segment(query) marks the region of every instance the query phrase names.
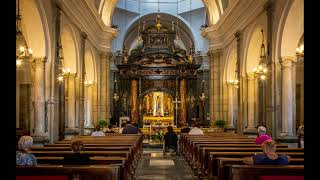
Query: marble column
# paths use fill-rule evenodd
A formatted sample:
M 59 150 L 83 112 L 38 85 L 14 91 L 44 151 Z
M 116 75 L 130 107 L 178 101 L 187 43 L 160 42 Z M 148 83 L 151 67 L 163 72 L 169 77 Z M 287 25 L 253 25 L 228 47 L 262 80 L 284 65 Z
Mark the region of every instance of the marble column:
M 214 67 L 213 58 L 211 53 L 209 53 L 209 62 L 210 70 L 209 87 L 209 104 L 210 120 L 210 125 L 213 126 L 214 122 L 214 117 L 215 119 L 214 112 L 214 89 L 213 91 L 214 87 L 214 70 L 213 72 Z
M 247 133 L 256 133 L 255 120 L 255 85 L 255 77 L 253 73 L 249 73 L 247 77 L 248 85 L 248 123 L 247 127 L 244 131 Z
M 110 108 L 113 102 L 113 100 L 111 98 L 111 92 L 112 94 L 111 87 L 111 83 L 110 83 L 112 79 L 111 78 L 110 63 L 112 59 L 112 55 L 113 56 L 111 52 L 108 52 L 107 57 L 106 66 L 106 70 L 105 68 L 106 72 L 106 115 L 107 119 L 110 119 L 111 114 L 110 113 L 110 109 L 112 108 Z
M 106 115 L 107 105 L 107 86 L 107 76 L 106 72 L 107 64 L 107 55 L 109 54 L 104 52 L 100 54 L 100 105 L 99 103 L 100 109 L 98 119 L 107 119 L 107 113 Z
M 75 134 L 77 134 L 78 129 L 76 127 L 76 74 L 74 73 L 70 73 L 66 78 L 66 90 L 67 88 L 66 97 L 66 120 L 67 122 L 66 135 Z
M 85 88 L 85 105 L 84 103 L 85 111 L 85 119 L 84 128 L 93 128 L 94 126 L 93 127 L 92 110 L 92 102 L 93 92 L 92 94 L 93 89 L 93 85 L 87 85 Z
M 244 102 L 246 98 L 244 90 L 245 85 L 245 78 L 242 78 L 242 74 L 243 74 L 240 67 L 242 63 L 242 53 L 241 55 L 242 45 L 243 34 L 242 32 L 238 30 L 234 35 L 236 39 L 237 43 L 237 60 L 236 64 L 237 76 L 239 79 L 239 87 L 236 92 L 236 99 L 237 109 L 236 128 L 236 132 L 239 133 L 243 132 L 243 119 L 245 119 L 247 118 L 244 118 L 246 113 L 245 114 L 244 108 L 245 110 L 245 105 L 246 103 Z
M 295 57 L 283 57 L 280 63 L 281 63 L 282 67 L 282 131 L 280 134 L 281 137 L 293 137 L 294 135 L 294 128 L 295 120 L 293 117 L 293 96 L 296 96 L 293 93 L 292 68 L 293 64 L 295 61 Z
M 35 71 L 34 76 L 35 81 L 34 82 L 34 108 L 35 112 L 34 119 L 34 131 L 32 134 L 33 137 L 35 142 L 38 141 L 48 140 L 47 134 L 45 132 L 45 64 L 47 61 L 46 57 L 43 58 L 34 58 Z
M 186 96 L 186 79 L 184 78 L 180 80 L 180 102 L 181 100 L 180 106 L 179 123 L 177 123 L 181 126 L 185 125 L 186 123 L 186 100 L 185 102 Z
M 84 130 L 85 118 L 84 119 L 85 110 L 84 108 L 85 104 L 84 100 L 85 96 L 85 83 L 84 85 L 85 79 L 85 46 L 87 35 L 86 33 L 82 32 L 81 35 L 81 54 L 80 61 L 81 73 L 79 79 L 80 90 L 79 95 L 79 111 L 80 129 L 80 134 L 82 135 L 84 134 Z
M 138 121 L 138 81 L 136 79 L 132 79 L 131 82 L 131 122 L 134 123 Z
M 229 84 L 227 85 L 228 89 L 228 120 L 226 126 L 227 129 L 233 129 L 234 127 L 234 105 L 235 107 L 234 100 L 234 93 L 235 89 L 234 85 Z
M 222 118 L 222 100 L 221 85 L 220 68 L 221 70 L 220 63 L 221 50 L 210 50 L 208 54 L 210 58 L 210 80 L 211 78 L 210 84 L 212 95 L 211 93 L 212 98 L 210 98 L 210 102 L 211 106 L 210 108 L 212 112 L 212 117 L 211 121 L 213 121 L 209 124 L 213 124 L 215 120 L 218 120 Z

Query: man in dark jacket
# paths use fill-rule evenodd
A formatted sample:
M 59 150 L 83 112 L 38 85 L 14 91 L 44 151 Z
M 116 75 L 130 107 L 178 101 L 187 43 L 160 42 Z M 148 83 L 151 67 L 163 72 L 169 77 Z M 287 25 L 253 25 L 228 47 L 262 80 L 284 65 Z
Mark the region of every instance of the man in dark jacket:
M 127 120 L 126 125 L 123 129 L 122 132 L 122 134 L 138 134 L 139 132 L 139 131 L 136 126 L 132 125 L 129 120 L 128 122 Z

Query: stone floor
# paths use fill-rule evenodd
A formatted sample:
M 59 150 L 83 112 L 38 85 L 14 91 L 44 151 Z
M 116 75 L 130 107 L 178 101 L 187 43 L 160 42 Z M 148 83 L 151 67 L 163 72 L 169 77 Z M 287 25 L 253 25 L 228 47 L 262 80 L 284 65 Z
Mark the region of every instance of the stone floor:
M 164 154 L 162 149 L 154 150 L 156 149 L 149 150 L 144 148 L 143 156 L 140 160 L 138 167 L 136 171 L 136 176 L 138 180 L 194 180 L 198 179 L 193 175 L 193 173 L 190 168 L 183 158 L 183 157 L 179 156 L 174 153 L 168 153 Z

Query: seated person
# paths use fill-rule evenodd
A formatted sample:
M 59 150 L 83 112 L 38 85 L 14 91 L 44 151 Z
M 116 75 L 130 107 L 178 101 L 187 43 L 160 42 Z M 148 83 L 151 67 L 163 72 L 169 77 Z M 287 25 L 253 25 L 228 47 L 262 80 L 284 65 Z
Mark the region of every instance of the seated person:
M 167 128 L 168 132 L 164 135 L 165 145 L 165 150 L 168 151 L 169 149 L 173 149 L 176 153 L 177 149 L 177 139 L 178 139 L 177 135 L 173 130 L 172 126 L 168 126 Z
M 142 132 L 139 127 L 138 123 L 134 122 L 136 123 L 131 124 L 133 125 L 137 128 L 139 133 L 143 133 Z
M 255 164 L 256 165 L 285 165 L 289 164 L 290 160 L 290 156 L 282 154 L 276 154 L 276 142 L 270 139 L 263 142 L 262 145 L 263 153 L 257 153 L 255 154 L 251 157 L 244 158 L 243 162 L 246 164 L 251 165 Z
M 30 136 L 21 136 L 18 142 L 18 151 L 16 151 L 16 165 L 27 166 L 35 166 L 37 165 L 37 161 L 35 156 L 34 155 L 29 153 L 29 151 L 31 147 L 33 144 L 33 138 Z
M 89 155 L 85 154 L 81 154 L 81 151 L 83 151 L 85 146 L 84 146 L 83 142 L 79 140 L 76 140 L 71 143 L 71 149 L 73 152 L 73 154 L 68 155 L 64 157 L 63 162 L 62 160 L 63 165 L 90 165 L 90 159 Z
M 122 134 L 123 129 L 126 125 L 126 123 L 122 123 L 121 126 L 120 130 L 119 128 L 119 133 Z
M 181 130 L 180 133 L 189 133 L 190 131 L 190 129 L 188 123 L 186 123 Z
M 98 124 L 96 127 L 96 131 L 91 134 L 91 136 L 105 136 L 105 135 L 101 130 L 100 132 L 100 127 Z
M 122 134 L 138 134 L 139 132 L 139 131 L 136 126 L 132 125 L 129 120 L 128 122 L 127 120 L 126 125 L 123 129 L 122 132 Z
M 299 127 L 297 131 L 297 136 L 299 141 L 298 142 L 298 147 L 300 148 L 304 148 L 304 125 L 303 125 L 299 126 Z
M 200 123 L 199 122 L 195 122 L 193 128 L 190 130 L 189 135 L 204 135 L 204 133 L 202 129 L 200 129 Z
M 272 140 L 272 137 L 268 136 L 266 133 L 266 128 L 263 126 L 259 126 L 257 132 L 258 130 L 258 135 L 256 139 L 255 140 L 255 144 L 261 144 L 265 141 L 268 140 Z
M 113 125 L 111 123 L 108 127 L 108 128 L 105 133 L 115 133 L 115 131 L 113 131 Z

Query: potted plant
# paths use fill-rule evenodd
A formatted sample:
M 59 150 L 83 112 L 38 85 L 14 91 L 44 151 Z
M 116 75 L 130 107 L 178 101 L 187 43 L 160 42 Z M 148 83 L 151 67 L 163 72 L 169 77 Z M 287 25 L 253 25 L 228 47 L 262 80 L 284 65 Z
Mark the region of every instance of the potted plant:
M 100 119 L 97 123 L 97 125 L 99 125 L 102 131 L 105 131 L 105 128 L 108 127 L 109 124 L 108 121 L 104 119 Z
M 223 131 L 225 125 L 225 121 L 223 120 L 216 120 L 215 122 L 215 126 L 219 127 L 217 128 L 221 130 L 220 131 L 224 132 Z

